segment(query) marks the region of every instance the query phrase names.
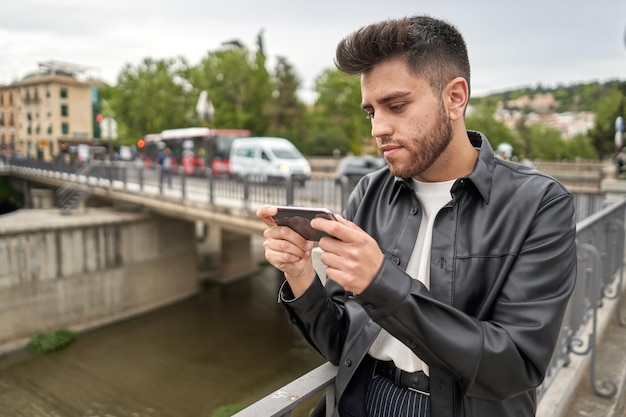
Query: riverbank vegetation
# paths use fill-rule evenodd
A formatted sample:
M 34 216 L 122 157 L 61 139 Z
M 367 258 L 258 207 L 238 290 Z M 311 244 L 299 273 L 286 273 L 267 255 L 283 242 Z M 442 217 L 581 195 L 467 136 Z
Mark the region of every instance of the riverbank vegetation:
M 75 333 L 66 329 L 62 329 L 49 333 L 41 333 L 32 338 L 27 345 L 27 350 L 32 353 L 42 354 L 57 351 L 66 347 L 75 341 L 76 337 Z

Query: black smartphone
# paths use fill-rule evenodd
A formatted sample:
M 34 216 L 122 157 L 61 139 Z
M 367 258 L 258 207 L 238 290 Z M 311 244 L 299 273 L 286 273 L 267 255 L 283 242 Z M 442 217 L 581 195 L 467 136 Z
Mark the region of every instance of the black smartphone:
M 316 230 L 311 227 L 310 222 L 313 218 L 320 217 L 332 220 L 337 220 L 331 210 L 326 208 L 303 207 L 289 206 L 278 206 L 278 213 L 273 217 L 277 225 L 289 227 L 297 232 L 307 240 L 315 241 L 319 241 L 321 237 L 328 236 L 326 233 Z

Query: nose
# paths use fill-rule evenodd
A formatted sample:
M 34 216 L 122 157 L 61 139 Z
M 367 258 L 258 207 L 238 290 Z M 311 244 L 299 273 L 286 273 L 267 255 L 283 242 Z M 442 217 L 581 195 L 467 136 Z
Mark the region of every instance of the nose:
M 377 114 L 371 120 L 371 127 L 372 125 L 371 133 L 373 137 L 381 137 L 390 136 L 392 131 L 391 126 L 386 118 L 381 115 Z

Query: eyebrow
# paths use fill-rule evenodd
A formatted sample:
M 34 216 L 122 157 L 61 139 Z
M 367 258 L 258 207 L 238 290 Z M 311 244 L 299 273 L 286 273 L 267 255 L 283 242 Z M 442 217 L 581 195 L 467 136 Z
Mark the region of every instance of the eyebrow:
M 393 92 L 377 100 L 376 100 L 378 104 L 385 104 L 389 102 L 406 96 L 411 94 L 411 92 L 407 91 L 396 91 L 398 92 Z M 370 109 L 374 106 L 368 103 L 363 103 L 362 102 L 361 107 L 363 110 Z

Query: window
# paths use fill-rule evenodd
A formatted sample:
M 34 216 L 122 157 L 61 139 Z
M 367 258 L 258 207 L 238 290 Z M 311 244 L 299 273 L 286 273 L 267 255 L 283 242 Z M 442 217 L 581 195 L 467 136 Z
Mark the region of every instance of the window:
M 255 149 L 251 148 L 240 148 L 236 150 L 236 155 L 239 156 L 247 158 L 254 158 L 255 154 Z
M 63 98 L 67 98 L 68 96 L 68 92 L 67 87 L 61 87 L 60 92 L 60 97 Z
M 68 135 L 69 133 L 69 123 L 63 123 L 62 122 L 61 129 L 63 135 Z
M 64 104 L 62 105 L 61 106 L 61 116 L 66 117 L 70 114 L 69 113 L 68 105 Z
M 52 135 L 53 131 L 53 127 L 51 122 L 50 124 L 49 122 L 47 131 L 48 135 Z

